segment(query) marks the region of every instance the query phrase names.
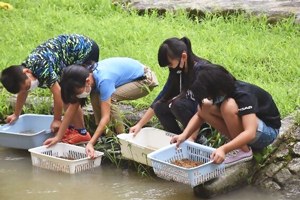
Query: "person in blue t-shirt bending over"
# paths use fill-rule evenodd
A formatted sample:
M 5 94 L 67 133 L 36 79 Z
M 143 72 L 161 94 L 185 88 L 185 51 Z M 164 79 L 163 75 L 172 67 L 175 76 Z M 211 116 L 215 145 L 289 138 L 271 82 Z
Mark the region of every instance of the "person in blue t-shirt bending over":
M 79 65 L 74 65 L 65 69 L 63 72 L 61 80 L 61 91 L 63 102 L 71 104 L 65 113 L 61 127 L 56 136 L 45 141 L 44 144 L 50 146 L 60 141 L 68 124 L 72 119 L 76 110 L 81 106 L 85 105 L 86 99 L 90 93 L 90 95 L 96 123 L 98 126 L 93 136 L 86 147 L 86 152 L 89 157 L 94 158 L 94 145 L 99 137 L 103 134 L 111 119 L 115 126 L 117 134 L 124 132 L 124 126 L 117 107 L 113 105 L 115 102 L 123 100 L 133 100 L 148 95 L 158 83 L 156 76 L 150 69 L 142 64 L 138 61 L 130 58 L 120 57 L 116 57 L 112 58 L 108 58 L 98 62 L 87 68 Z

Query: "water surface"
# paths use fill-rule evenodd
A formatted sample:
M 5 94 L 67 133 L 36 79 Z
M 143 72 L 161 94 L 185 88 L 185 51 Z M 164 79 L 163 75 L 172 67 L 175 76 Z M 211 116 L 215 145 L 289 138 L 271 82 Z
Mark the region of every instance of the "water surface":
M 69 200 L 97 199 L 106 200 L 162 200 L 183 200 L 187 199 L 192 200 L 201 199 L 194 196 L 192 188 L 190 186 L 179 183 L 167 181 L 153 176 L 152 178 L 142 177 L 133 169 L 122 166 L 118 168 L 107 159 L 105 159 L 101 166 L 94 169 L 71 175 L 38 168 L 32 166 L 30 154 L 27 150 L 22 150 L 0 147 L 0 200 L 30 200 L 34 199 L 51 200 L 56 199 Z M 261 200 L 259 199 L 268 200 L 299 199 L 294 196 L 259 189 L 252 186 L 247 186 L 231 192 L 210 198 L 214 200 L 223 200 L 227 199 L 234 200 Z

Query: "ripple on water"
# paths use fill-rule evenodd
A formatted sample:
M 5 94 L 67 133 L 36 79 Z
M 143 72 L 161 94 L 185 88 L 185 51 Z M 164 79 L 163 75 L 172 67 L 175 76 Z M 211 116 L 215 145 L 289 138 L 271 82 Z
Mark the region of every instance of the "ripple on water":
M 57 193 L 60 191 L 58 190 L 49 190 L 45 189 L 47 190 L 26 190 L 27 194 L 44 194 Z
M 5 157 L 4 160 L 7 161 L 18 161 L 23 159 L 26 157 L 15 157 L 17 158 L 9 157 Z
M 16 172 L 16 170 L 14 169 L 0 169 L 0 173 L 5 173 L 12 172 Z

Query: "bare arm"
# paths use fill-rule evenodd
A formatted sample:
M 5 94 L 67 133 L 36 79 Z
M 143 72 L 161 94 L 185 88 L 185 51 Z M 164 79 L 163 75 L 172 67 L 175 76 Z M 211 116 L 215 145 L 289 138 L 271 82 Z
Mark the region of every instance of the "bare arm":
M 151 108 L 149 108 L 146 112 L 142 118 L 138 123 L 140 126 L 144 126 L 147 122 L 151 120 L 155 114 L 153 109 Z
M 63 118 L 61 126 L 58 132 L 57 131 L 57 136 L 55 137 L 58 137 L 59 141 L 61 140 L 66 130 L 70 124 L 73 118 L 78 110 L 78 109 L 80 105 L 79 103 L 74 103 L 76 104 L 70 104 L 67 109 L 65 113 L 64 118 Z
M 25 103 L 29 92 L 27 91 L 23 92 L 18 93 L 17 97 L 15 110 L 14 114 L 17 116 L 19 116 L 22 110 L 22 108 Z
M 98 138 L 101 136 L 105 129 L 108 124 L 109 124 L 110 120 L 110 114 L 111 106 L 110 108 L 111 102 L 111 98 L 107 99 L 107 100 L 100 103 L 101 109 L 101 119 L 95 132 L 89 143 L 93 145 L 96 144 Z
M 62 138 L 65 132 L 72 120 L 78 110 L 78 109 L 80 105 L 81 104 L 78 103 L 74 104 L 70 104 L 66 111 L 60 127 L 55 137 L 54 138 L 50 138 L 48 139 L 42 144 L 47 145 L 48 145 L 48 147 L 53 145 L 60 141 L 61 141 Z
M 57 81 L 56 81 L 52 87 L 50 89 L 53 95 L 54 107 L 54 118 L 52 123 L 51 124 L 51 131 L 53 132 L 57 132 L 60 127 L 61 123 L 61 118 L 62 114 L 63 104 L 61 97 L 61 90 L 60 86 Z
M 57 83 L 59 82 L 55 82 L 53 86 L 50 88 L 52 89 L 50 89 L 53 95 L 54 105 L 54 120 L 59 120 L 60 122 L 62 114 L 63 104 L 61 96 L 61 89 L 59 84 Z
M 194 133 L 199 129 L 204 122 L 204 121 L 200 115 L 199 114 L 199 109 L 198 107 L 198 111 L 190 120 L 187 126 L 181 134 L 173 137 L 171 141 L 171 143 L 177 142 L 176 146 L 179 147 L 180 143 L 181 143 L 191 136 Z
M 133 132 L 134 134 L 134 136 L 136 136 L 144 125 L 149 121 L 151 120 L 151 119 L 155 114 L 153 109 L 151 108 L 149 108 L 139 122 L 134 126 L 130 128 L 129 132 Z
M 204 122 L 204 121 L 197 112 L 191 119 L 188 124 L 187 126 L 184 130 L 182 134 L 186 139 L 192 135 L 195 131 L 199 129 Z
M 27 97 L 29 92 L 27 91 L 22 92 L 18 93 L 16 102 L 15 109 L 14 113 L 6 118 L 5 122 L 11 124 L 15 122 L 19 117 L 21 113 L 23 105 L 25 104 Z
M 86 146 L 86 154 L 91 158 L 96 158 L 97 156 L 97 155 L 94 149 L 94 145 L 96 144 L 97 140 L 102 134 L 109 123 L 110 121 L 110 113 L 111 107 L 110 109 L 111 101 L 111 96 L 109 99 L 100 103 L 101 109 L 101 119 L 97 128 L 93 136 Z

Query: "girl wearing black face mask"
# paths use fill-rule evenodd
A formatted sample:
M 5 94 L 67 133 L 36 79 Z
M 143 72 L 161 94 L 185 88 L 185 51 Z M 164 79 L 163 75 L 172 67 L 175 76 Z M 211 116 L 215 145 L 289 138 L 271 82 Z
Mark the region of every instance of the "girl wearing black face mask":
M 155 115 L 156 115 L 164 129 L 169 132 L 177 134 L 181 133 L 197 110 L 197 103 L 193 97 L 192 92 L 188 88 L 189 78 L 191 74 L 193 67 L 198 67 L 205 63 L 210 63 L 209 61 L 197 56 L 192 52 L 190 40 L 186 37 L 180 38 L 170 38 L 164 41 L 161 45 L 158 52 L 158 60 L 160 67 L 169 67 L 169 76 L 163 89 L 156 98 L 140 121 L 134 126 L 130 128 L 130 132 L 134 132 L 134 137 L 148 121 Z M 207 139 L 200 134 L 196 142 L 203 144 L 207 143 Z M 189 140 L 195 141 L 199 130 L 197 130 L 190 138 Z

